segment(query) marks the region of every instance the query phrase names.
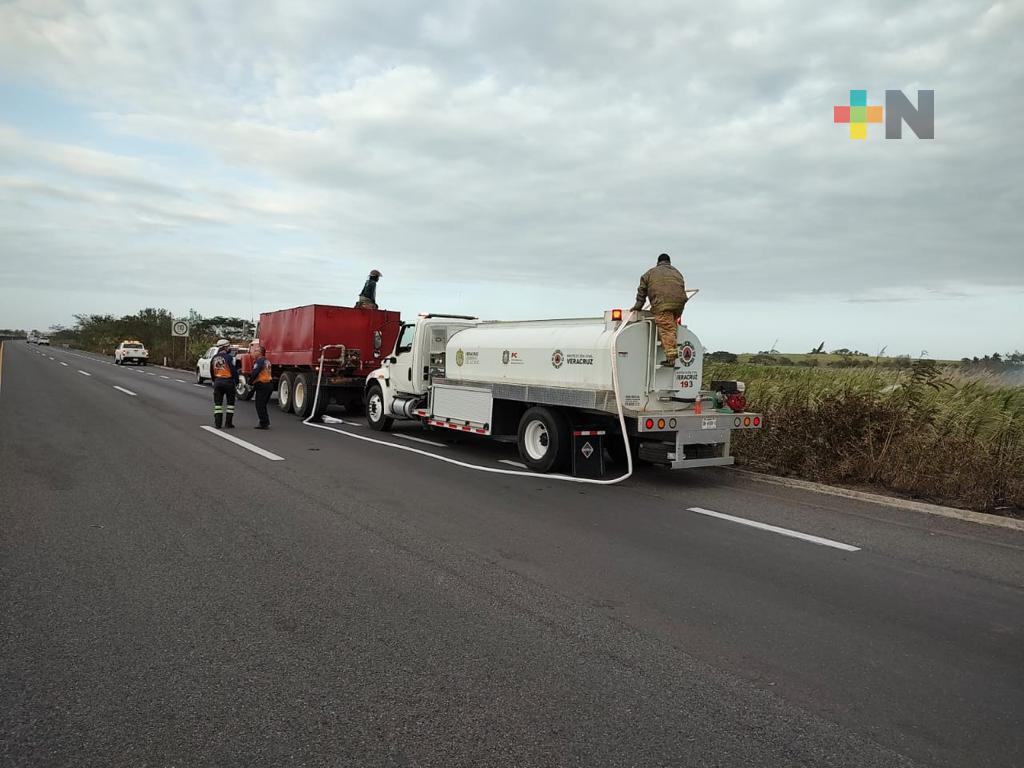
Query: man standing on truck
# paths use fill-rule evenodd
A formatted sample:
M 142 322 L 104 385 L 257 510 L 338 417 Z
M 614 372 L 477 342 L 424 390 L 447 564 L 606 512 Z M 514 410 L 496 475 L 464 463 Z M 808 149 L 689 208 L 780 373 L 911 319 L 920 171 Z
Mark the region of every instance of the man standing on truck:
M 376 293 L 377 283 L 382 275 L 378 270 L 375 269 L 370 272 L 367 280 L 362 289 L 355 306 L 357 308 L 363 308 L 378 309 L 376 302 Z
M 250 348 L 250 353 L 255 359 L 250 376 L 254 388 L 255 406 L 259 421 L 255 428 L 263 430 L 269 429 L 270 423 L 268 412 L 268 404 L 274 388 L 272 377 L 272 366 L 265 356 L 266 352 L 264 346 L 254 343 Z
M 214 417 L 215 427 L 229 429 L 234 428 L 233 422 L 236 394 L 236 386 L 238 382 L 238 369 L 230 349 L 230 342 L 224 338 L 217 341 L 218 352 L 210 359 L 210 368 L 213 385 L 214 403 Z
M 671 265 L 671 260 L 668 254 L 663 253 L 658 256 L 657 265 L 643 274 L 640 281 L 633 310 L 638 311 L 642 309 L 646 300 L 650 300 L 651 308 L 666 358 L 662 366 L 674 367 L 678 353 L 677 342 L 677 326 L 687 299 L 684 279 L 680 272 Z

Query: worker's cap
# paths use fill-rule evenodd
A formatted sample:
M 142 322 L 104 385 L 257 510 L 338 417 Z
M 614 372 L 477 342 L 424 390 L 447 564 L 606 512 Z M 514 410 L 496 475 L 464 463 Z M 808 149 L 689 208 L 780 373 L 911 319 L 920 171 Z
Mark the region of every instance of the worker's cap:
M 230 342 L 226 339 L 221 339 L 216 342 L 217 348 L 222 348 L 230 346 Z
M 667 253 L 663 253 L 658 256 L 657 263 L 661 264 L 662 263 L 671 263 L 670 257 Z
M 381 272 L 375 269 L 370 271 L 369 276 L 372 277 L 376 277 L 378 278 L 382 276 Z

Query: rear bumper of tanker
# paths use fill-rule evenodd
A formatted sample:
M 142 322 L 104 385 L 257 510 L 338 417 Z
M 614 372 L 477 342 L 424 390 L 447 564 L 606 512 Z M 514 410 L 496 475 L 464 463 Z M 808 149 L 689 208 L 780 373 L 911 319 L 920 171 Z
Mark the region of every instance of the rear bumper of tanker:
M 758 413 L 709 411 L 702 413 L 672 411 L 663 413 L 645 413 L 636 415 L 636 436 L 638 443 L 637 456 L 642 460 L 675 469 L 733 465 L 735 460 L 731 453 L 731 439 L 734 431 L 760 429 L 764 418 Z

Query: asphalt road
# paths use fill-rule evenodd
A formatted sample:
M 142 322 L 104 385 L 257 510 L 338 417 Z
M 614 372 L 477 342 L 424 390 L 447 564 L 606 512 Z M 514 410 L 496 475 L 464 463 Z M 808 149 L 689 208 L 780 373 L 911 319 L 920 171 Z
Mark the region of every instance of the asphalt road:
M 493 469 L 515 470 L 513 446 L 408 429 L 384 437 L 340 413 L 328 432 L 274 411 L 271 431 L 256 432 L 252 403 L 240 403 L 234 436 L 282 460 L 275 460 L 200 428 L 212 422 L 211 392 L 182 372 L 114 367 L 104 358 L 7 342 L 0 381 L 0 762 L 3 766 L 856 766 L 1024 766 L 1024 534 L 752 481 L 727 469 L 671 473 L 647 467 L 619 486 L 601 487 L 483 472 L 436 460 L 437 455 Z M 827 539 L 830 546 L 690 510 L 705 510 Z

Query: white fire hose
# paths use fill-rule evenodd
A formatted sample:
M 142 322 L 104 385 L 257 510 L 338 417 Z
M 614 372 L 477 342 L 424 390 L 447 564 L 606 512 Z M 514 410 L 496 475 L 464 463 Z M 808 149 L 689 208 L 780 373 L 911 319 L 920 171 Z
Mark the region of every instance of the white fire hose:
M 322 348 L 313 406 L 310 416 L 302 422 L 308 426 L 329 431 L 352 438 L 423 456 L 450 464 L 487 473 L 546 479 L 598 485 L 613 485 L 628 479 L 633 474 L 633 458 L 624 416 L 619 387 L 616 344 L 618 337 L 636 314 L 632 309 L 627 317 L 614 332 L 610 346 L 610 355 L 614 393 L 617 411 L 627 462 L 627 470 L 625 474 L 612 479 L 602 479 L 580 478 L 556 474 L 546 474 L 528 471 L 510 470 L 477 465 L 443 456 L 424 450 L 379 439 L 318 423 L 311 421 L 316 418 L 326 349 L 335 348 L 344 350 L 344 345 L 329 345 Z

